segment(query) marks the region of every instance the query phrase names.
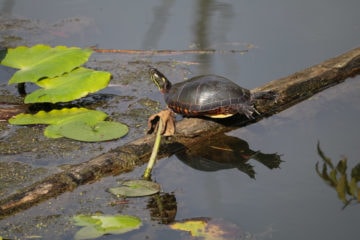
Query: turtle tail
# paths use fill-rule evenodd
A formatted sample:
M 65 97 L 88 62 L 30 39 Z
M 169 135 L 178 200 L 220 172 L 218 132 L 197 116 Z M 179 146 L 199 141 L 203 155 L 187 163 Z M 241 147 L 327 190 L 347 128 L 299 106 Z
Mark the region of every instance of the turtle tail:
M 252 98 L 255 100 L 259 99 L 268 100 L 276 100 L 276 99 L 278 95 L 275 91 L 264 91 L 262 92 L 257 92 L 253 93 Z

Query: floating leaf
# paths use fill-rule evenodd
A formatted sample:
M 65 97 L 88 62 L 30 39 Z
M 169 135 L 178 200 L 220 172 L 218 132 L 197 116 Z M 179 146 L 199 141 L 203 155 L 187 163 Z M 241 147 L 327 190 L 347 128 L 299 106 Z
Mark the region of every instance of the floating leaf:
M 9 81 L 9 84 L 27 82 L 37 82 L 39 79 L 48 77 L 50 78 L 62 75 L 62 74 L 70 71 L 86 62 L 92 53 L 92 49 L 83 49 L 75 47 L 58 46 L 53 48 L 46 45 L 39 44 L 29 48 L 29 47 L 22 46 L 15 48 L 9 48 L 5 57 L 1 62 L 2 65 L 20 69 L 20 70 L 15 73 Z
M 96 215 L 92 216 L 82 215 L 78 215 L 73 217 L 74 222 L 75 220 L 75 225 L 79 226 L 83 226 L 75 235 L 74 239 L 93 239 L 101 236 L 107 234 L 120 234 L 124 233 L 140 228 L 142 224 L 140 219 L 136 217 L 132 216 L 124 215 Z
M 38 85 L 43 88 L 37 90 L 26 96 L 24 102 L 27 103 L 48 102 L 52 103 L 63 102 L 71 101 L 85 96 L 91 93 L 96 92 L 106 87 L 110 80 L 111 75 L 109 72 L 99 71 L 95 71 L 90 69 L 82 68 L 78 68 L 71 72 L 58 77 L 42 79 L 36 83 Z
M 86 215 L 77 215 L 73 217 L 74 222 L 75 220 L 75 225 L 78 226 L 88 226 L 101 225 L 101 220 L 97 219 L 99 218 L 95 218 L 93 217 L 97 215 L 92 216 Z
M 63 124 L 59 124 L 57 125 L 50 125 L 46 127 L 44 131 L 44 135 L 49 138 L 53 138 L 54 139 L 64 137 L 60 134 L 59 129 L 62 125 Z
M 53 110 L 49 112 L 41 111 L 35 114 L 19 114 L 9 120 L 11 124 L 19 125 L 40 124 L 51 124 L 45 130 L 44 135 L 50 138 L 66 137 L 80 141 L 92 142 L 99 141 L 105 141 L 122 137 L 128 133 L 128 126 L 118 122 L 103 121 L 107 116 L 107 114 L 103 112 L 94 110 L 89 110 L 85 108 L 65 108 L 60 110 Z
M 169 225 L 171 229 L 184 231 L 189 232 L 192 237 L 198 238 L 206 240 L 212 240 L 241 239 L 248 239 L 244 235 L 243 231 L 236 225 L 230 222 L 225 221 L 221 219 L 199 218 L 195 218 L 193 219 L 185 220 L 180 222 L 176 222 Z
M 94 239 L 102 236 L 106 234 L 106 230 L 105 232 L 102 228 L 95 226 L 85 226 L 87 227 L 83 227 L 78 231 L 77 231 L 74 237 L 75 240 L 78 239 Z
M 181 222 L 176 222 L 170 225 L 169 225 L 171 229 L 184 231 L 189 232 L 191 236 L 196 237 L 204 237 L 208 219 L 195 219 L 193 220 L 188 220 Z
M 12 124 L 18 125 L 41 124 L 58 124 L 74 120 L 87 122 L 89 124 L 94 124 L 105 119 L 108 115 L 103 112 L 94 110 L 90 110 L 85 108 L 77 108 L 65 108 L 58 110 L 56 109 L 48 112 L 40 111 L 35 114 L 19 114 L 8 120 Z
M 160 185 L 156 183 L 150 181 L 144 180 L 130 180 L 122 183 L 122 186 L 119 187 L 109 188 L 108 191 L 113 194 L 117 196 L 126 197 L 138 197 L 152 195 L 159 192 L 160 190 Z
M 95 124 L 88 124 L 87 122 L 79 121 L 72 121 L 60 124 L 48 126 L 45 130 L 45 136 L 55 138 L 61 136 L 69 138 L 80 141 L 91 142 L 106 141 L 119 138 L 127 134 L 128 132 L 128 127 L 122 123 L 116 122 L 102 121 Z

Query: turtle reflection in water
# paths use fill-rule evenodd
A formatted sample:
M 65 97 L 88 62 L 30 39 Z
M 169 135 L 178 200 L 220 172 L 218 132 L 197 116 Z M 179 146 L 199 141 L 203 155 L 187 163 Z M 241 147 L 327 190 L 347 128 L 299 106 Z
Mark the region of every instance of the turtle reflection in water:
M 195 169 L 203 171 L 216 171 L 224 169 L 229 169 L 236 168 L 245 173 L 251 178 L 255 178 L 255 172 L 252 165 L 247 162 L 251 159 L 256 160 L 270 169 L 279 168 L 281 162 L 280 155 L 275 153 L 271 154 L 267 154 L 252 150 L 249 148 L 249 144 L 245 141 L 236 137 L 224 135 L 217 135 L 216 138 L 209 138 L 203 143 L 194 145 L 190 148 L 176 154 L 176 155 L 182 162 Z

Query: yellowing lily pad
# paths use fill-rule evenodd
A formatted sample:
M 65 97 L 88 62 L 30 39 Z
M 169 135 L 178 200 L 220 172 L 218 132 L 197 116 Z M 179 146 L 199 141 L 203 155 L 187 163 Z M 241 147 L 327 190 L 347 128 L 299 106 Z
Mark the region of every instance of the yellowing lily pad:
M 149 181 L 145 180 L 130 180 L 122 183 L 123 184 L 119 187 L 109 188 L 108 191 L 113 194 L 119 197 L 139 197 L 152 195 L 159 192 L 160 190 L 160 185 L 154 182 Z
M 196 237 L 204 237 L 205 235 L 207 223 L 208 219 L 203 218 L 199 219 L 188 220 L 181 222 L 176 222 L 169 225 L 171 229 L 184 231 L 189 232 L 191 236 Z
M 74 222 L 75 220 L 75 225 L 80 226 L 84 226 L 74 236 L 75 239 L 93 239 L 101 236 L 107 234 L 120 234 L 128 232 L 133 230 L 138 229 L 142 226 L 142 221 L 138 218 L 133 216 L 123 215 L 95 215 L 91 216 L 85 215 L 78 215 L 73 217 Z
M 98 91 L 106 87 L 110 81 L 111 75 L 109 72 L 99 71 L 95 71 L 90 69 L 82 68 L 78 68 L 71 72 L 58 77 L 42 79 L 35 83 L 43 88 L 37 90 L 26 96 L 24 102 L 27 103 L 48 102 L 52 103 L 72 101 L 73 100 L 78 99 L 87 95 Z
M 53 48 L 46 45 L 39 44 L 32 47 L 21 46 L 16 48 L 9 48 L 4 58 L 1 62 L 1 64 L 7 66 L 19 69 L 12 77 L 9 81 L 9 84 L 27 82 L 37 82 L 39 79 L 48 77 L 50 78 L 62 75 L 62 74 L 70 71 L 86 62 L 92 53 L 92 49 L 83 49 L 75 47 L 58 46 Z
M 216 240 L 239 239 L 245 239 L 244 232 L 236 225 L 230 222 L 220 219 L 215 219 L 207 218 L 201 217 L 203 218 L 195 218 L 173 223 L 168 226 L 172 229 L 184 231 L 188 232 L 193 237 L 199 238 L 207 240 Z

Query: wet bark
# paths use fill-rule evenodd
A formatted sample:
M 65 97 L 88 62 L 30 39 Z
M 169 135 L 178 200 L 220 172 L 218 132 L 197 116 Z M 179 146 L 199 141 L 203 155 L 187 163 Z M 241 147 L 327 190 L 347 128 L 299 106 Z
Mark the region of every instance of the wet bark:
M 271 90 L 277 92 L 277 101 L 265 101 L 257 102 L 256 107 L 260 114 L 254 120 L 249 120 L 242 116 L 236 116 L 226 119 L 216 121 L 208 119 L 192 118 L 187 118 L 177 123 L 177 127 L 175 136 L 163 139 L 160 149 L 160 153 L 159 158 L 171 155 L 194 144 L 200 144 L 211 135 L 218 134 L 250 124 L 277 113 L 290 107 L 302 101 L 327 88 L 335 85 L 349 78 L 354 76 L 360 72 L 360 47 L 344 54 L 283 78 L 272 81 L 262 86 L 252 90 L 252 92 L 266 91 Z M 0 219 L 20 211 L 31 207 L 45 200 L 59 195 L 65 192 L 74 190 L 77 186 L 96 181 L 104 176 L 115 175 L 130 171 L 148 161 L 151 152 L 154 139 L 153 135 L 148 135 L 96 157 L 80 164 L 70 166 L 64 171 L 49 177 L 26 188 L 19 192 L 4 199 L 0 200 Z

